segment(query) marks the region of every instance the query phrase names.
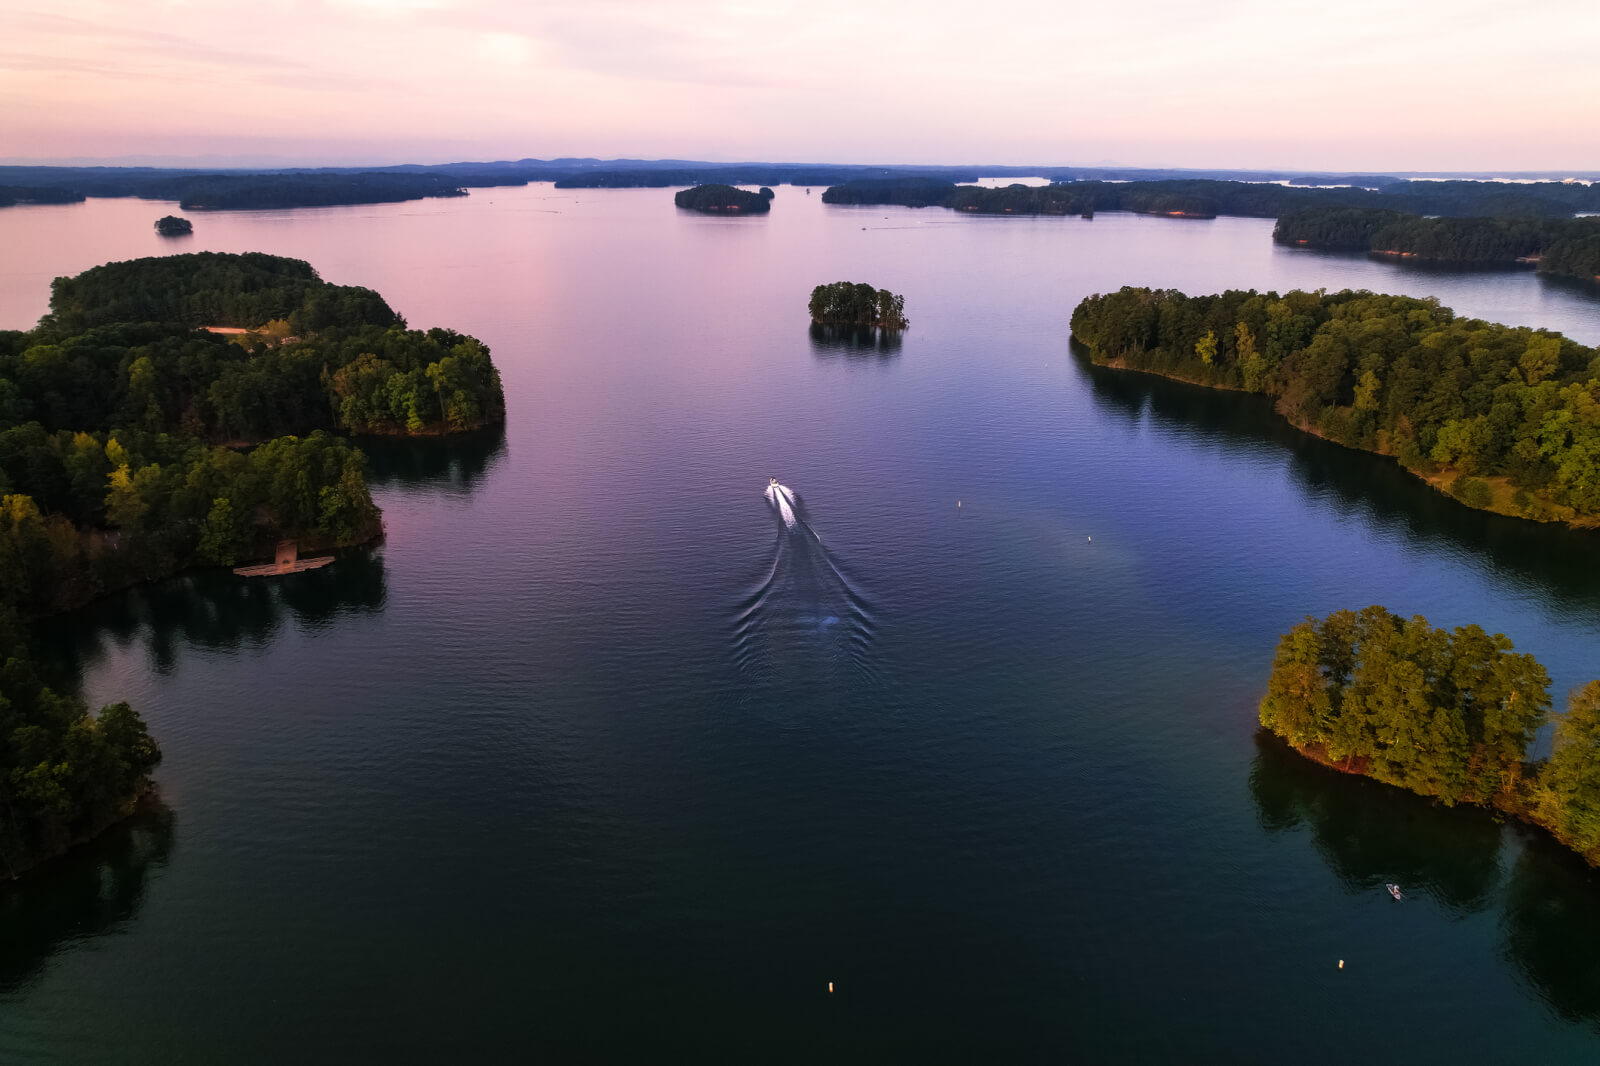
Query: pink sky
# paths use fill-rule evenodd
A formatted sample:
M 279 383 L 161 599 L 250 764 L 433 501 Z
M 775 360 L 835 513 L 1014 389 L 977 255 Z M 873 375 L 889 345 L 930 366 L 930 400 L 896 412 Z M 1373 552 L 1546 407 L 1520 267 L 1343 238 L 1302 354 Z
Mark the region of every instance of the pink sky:
M 213 162 L 371 163 L 573 155 L 864 162 L 967 162 L 1448 170 L 1600 170 L 1600 0 L 1537 0 L 1521 3 L 1419 0 L 1147 0 L 1134 4 L 1041 0 L 986 5 L 967 0 L 550 0 L 212 0 L 0 0 L 0 160 L 209 159 Z

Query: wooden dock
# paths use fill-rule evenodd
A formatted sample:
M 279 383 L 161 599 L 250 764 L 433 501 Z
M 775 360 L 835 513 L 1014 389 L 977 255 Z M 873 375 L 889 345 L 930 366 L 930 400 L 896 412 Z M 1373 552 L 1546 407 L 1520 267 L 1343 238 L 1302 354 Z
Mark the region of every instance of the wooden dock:
M 334 561 L 334 556 L 325 556 L 302 559 L 298 558 L 297 541 L 285 540 L 277 544 L 273 563 L 236 567 L 233 571 L 236 575 L 246 577 L 258 577 L 297 573 L 322 567 Z

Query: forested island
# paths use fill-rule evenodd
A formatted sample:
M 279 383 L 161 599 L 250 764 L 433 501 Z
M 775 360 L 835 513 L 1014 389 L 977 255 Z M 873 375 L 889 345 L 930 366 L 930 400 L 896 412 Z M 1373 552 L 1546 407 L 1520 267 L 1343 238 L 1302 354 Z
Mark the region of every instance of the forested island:
M 1600 281 L 1600 218 L 1588 217 L 1559 219 L 1513 216 L 1477 218 L 1427 218 L 1402 212 L 1368 208 L 1322 207 L 1293 211 L 1279 218 L 1272 237 L 1279 244 L 1324 250 L 1366 252 L 1448 264 L 1505 266 L 1536 265 L 1540 272 Z
M 706 213 L 723 214 L 749 214 L 764 213 L 770 210 L 772 196 L 770 189 L 765 190 L 766 194 L 751 192 L 720 184 L 704 184 L 681 190 L 675 194 L 674 201 L 677 207 Z
M 156 232 L 162 236 L 180 236 L 192 234 L 193 226 L 191 221 L 177 216 L 169 215 L 162 217 L 156 221 L 155 226 Z
M 363 454 L 336 433 L 456 433 L 505 419 L 499 375 L 480 341 L 448 330 L 414 331 L 372 290 L 328 284 L 305 262 L 260 254 L 201 253 L 109 264 L 54 283 L 50 311 L 33 331 L 0 331 L 0 682 L 0 873 L 11 876 L 126 813 L 146 788 L 159 754 L 135 712 L 120 704 L 91 717 L 80 703 L 49 693 L 31 666 L 18 621 L 77 606 L 100 594 L 197 565 L 226 565 L 267 555 L 282 537 L 316 550 L 361 544 L 381 534 L 381 519 L 368 491 Z
M 808 304 L 813 324 L 821 326 L 847 326 L 899 331 L 909 328 L 909 322 L 904 313 L 904 297 L 867 284 L 842 282 L 815 286 Z
M 1511 640 L 1473 625 L 1448 631 L 1434 628 L 1421 616 L 1405 619 L 1375 605 L 1358 612 L 1338 611 L 1321 620 L 1309 618 L 1281 638 L 1259 714 L 1261 725 L 1316 762 L 1435 798 L 1444 804 L 1469 803 L 1490 806 L 1544 828 L 1595 866 L 1600 864 L 1600 680 L 1570 693 L 1566 714 L 1557 720 L 1553 749 L 1548 761 L 1530 761 L 1528 750 L 1551 709 L 1548 672 L 1530 655 L 1515 653 Z
M 1600 525 L 1600 354 L 1559 334 L 1460 318 L 1434 301 L 1353 291 L 1334 293 L 1232 291 L 1193 298 L 1176 291 L 1127 287 L 1083 300 L 1072 313 L 1071 331 L 1095 363 L 1154 373 L 1207 386 L 1266 394 L 1294 425 L 1344 445 L 1395 457 L 1403 467 L 1472 507 L 1520 517 L 1585 526 Z

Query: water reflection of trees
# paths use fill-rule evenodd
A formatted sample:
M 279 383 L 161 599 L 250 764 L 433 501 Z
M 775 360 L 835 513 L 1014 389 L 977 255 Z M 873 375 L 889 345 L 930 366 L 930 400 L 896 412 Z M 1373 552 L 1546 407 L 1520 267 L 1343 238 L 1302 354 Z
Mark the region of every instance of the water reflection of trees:
M 108 647 L 145 641 L 155 670 L 166 674 L 175 666 L 179 648 L 186 644 L 213 649 L 232 649 L 264 642 L 290 620 L 303 629 L 326 628 L 346 616 L 381 612 L 386 598 L 386 580 L 382 554 L 365 548 L 345 553 L 332 565 L 282 578 L 241 578 L 225 570 L 201 570 L 136 588 L 39 624 L 37 646 L 50 674 L 66 685 L 103 657 Z
M 1380 888 L 1385 882 L 1401 882 L 1408 892 L 1430 895 L 1452 912 L 1464 914 L 1485 909 L 1501 882 L 1501 829 L 1486 811 L 1468 808 L 1446 808 L 1388 786 L 1311 764 L 1274 737 L 1259 733 L 1249 785 L 1263 827 L 1274 833 L 1305 826 L 1316 848 L 1347 889 L 1353 892 Z
M 106 831 L 89 845 L 75 849 L 28 874 L 20 883 L 0 886 L 0 990 L 9 993 L 30 981 L 65 943 L 113 933 L 135 916 L 142 902 L 152 872 L 165 864 L 172 851 L 175 818 L 170 810 L 155 802 L 149 808 Z
M 1592 564 L 1600 539 L 1595 533 L 1473 510 L 1430 488 L 1391 459 L 1342 447 L 1298 430 L 1279 417 L 1264 398 L 1189 385 L 1146 374 L 1093 366 L 1076 347 L 1078 367 L 1090 386 L 1092 401 L 1104 412 L 1134 423 L 1147 416 L 1166 424 L 1200 430 L 1225 443 L 1247 448 L 1269 443 L 1289 452 L 1292 475 L 1306 488 L 1346 514 L 1360 514 L 1378 525 L 1402 528 L 1409 538 L 1485 554 L 1499 571 L 1544 600 L 1590 611 L 1600 610 L 1600 568 Z
M 358 444 L 368 457 L 368 482 L 375 489 L 441 489 L 471 491 L 507 454 L 505 427 L 501 425 L 473 433 L 442 438 L 362 438 Z
M 874 327 L 842 325 L 825 325 L 814 323 L 809 326 L 810 341 L 814 354 L 819 357 L 844 356 L 849 358 L 874 359 L 899 356 L 903 341 L 902 332 L 894 330 L 881 330 Z
M 1501 926 L 1506 937 L 1504 954 L 1550 1007 L 1568 1020 L 1600 1028 L 1600 874 L 1549 840 L 1530 840 L 1514 866 L 1507 892 Z
M 1467 914 L 1499 907 L 1503 954 L 1535 994 L 1568 1021 L 1600 1027 L 1600 873 L 1534 830 L 1519 828 L 1508 833 L 1488 812 L 1471 808 L 1447 808 L 1403 791 L 1312 764 L 1269 735 L 1259 734 L 1248 786 L 1262 825 L 1268 832 L 1307 830 L 1319 854 L 1349 892 L 1370 891 L 1389 880 L 1401 883 L 1409 895 L 1429 895 L 1452 913 Z M 1509 877 L 1502 872 L 1502 841 L 1512 835 L 1522 837 Z

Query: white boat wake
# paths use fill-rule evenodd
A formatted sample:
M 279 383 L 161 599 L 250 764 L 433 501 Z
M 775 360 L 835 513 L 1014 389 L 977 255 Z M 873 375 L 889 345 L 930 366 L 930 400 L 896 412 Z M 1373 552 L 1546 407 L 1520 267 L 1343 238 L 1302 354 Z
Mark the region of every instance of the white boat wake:
M 796 517 L 793 509 L 794 505 L 794 496 L 791 490 L 786 486 L 779 484 L 774 480 L 769 485 L 765 493 L 766 497 L 778 510 L 787 527 L 794 528 L 796 524 Z
M 805 505 L 795 491 L 771 478 L 763 496 L 781 521 L 771 562 L 735 607 L 732 632 L 735 659 L 748 680 L 776 684 L 797 683 L 814 684 L 843 668 L 857 681 L 877 677 L 870 650 L 876 628 L 871 606 L 810 524 Z

